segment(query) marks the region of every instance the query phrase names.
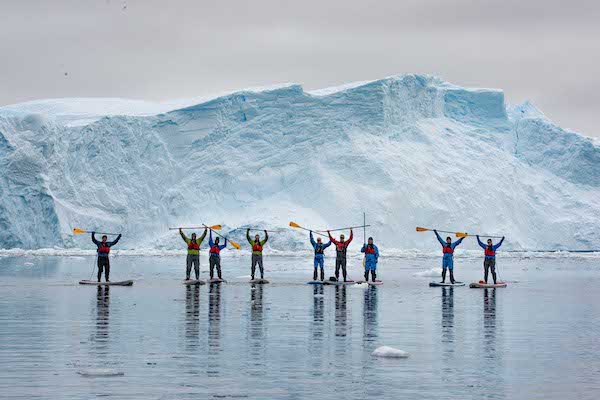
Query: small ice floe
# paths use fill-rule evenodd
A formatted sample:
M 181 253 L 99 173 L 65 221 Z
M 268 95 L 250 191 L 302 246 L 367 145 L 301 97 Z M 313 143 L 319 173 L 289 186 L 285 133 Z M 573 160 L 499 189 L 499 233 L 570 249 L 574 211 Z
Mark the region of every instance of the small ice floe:
M 24 266 L 34 266 L 35 264 L 31 262 L 26 262 L 25 261 Z
M 365 288 L 369 287 L 369 284 L 365 282 L 361 283 L 358 283 L 354 285 L 352 285 L 349 287 L 356 288 Z
M 426 270 L 417 272 L 413 274 L 414 276 L 423 277 L 436 277 L 441 276 L 441 268 L 437 267 Z
M 393 358 L 407 358 L 410 354 L 406 352 L 392 347 L 386 346 L 382 346 L 373 351 L 371 355 L 376 357 Z
M 85 369 L 77 372 L 82 376 L 89 377 L 107 377 L 124 376 L 124 372 L 113 369 L 105 368 L 98 368 L 94 369 Z
M 325 296 L 322 294 L 314 294 L 314 297 L 317 298 L 322 298 Z

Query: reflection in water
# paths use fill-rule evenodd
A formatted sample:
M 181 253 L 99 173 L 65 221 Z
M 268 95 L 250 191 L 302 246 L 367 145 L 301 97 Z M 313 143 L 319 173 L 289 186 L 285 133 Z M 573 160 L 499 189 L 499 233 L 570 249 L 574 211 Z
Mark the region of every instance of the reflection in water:
M 311 326 L 312 332 L 312 337 L 314 342 L 319 343 L 323 340 L 324 308 L 324 289 L 323 285 L 313 285 L 313 322 Z
M 505 398 L 506 394 L 504 391 L 505 383 L 502 377 L 498 372 L 502 367 L 502 353 L 498 348 L 496 310 L 496 289 L 492 288 L 483 289 L 483 339 L 481 353 L 484 356 L 480 359 L 483 361 L 480 371 L 482 375 L 481 379 L 496 393 L 496 398 Z
M 185 321 L 185 325 L 186 347 L 190 350 L 197 348 L 199 343 L 199 326 L 200 302 L 199 298 L 200 292 L 200 285 L 186 285 L 186 298 Z
M 445 345 L 443 349 L 445 357 L 446 359 L 449 355 L 451 357 L 454 352 L 454 293 L 452 287 L 442 287 L 441 310 L 441 342 Z M 452 370 L 448 364 L 452 364 L 452 362 L 447 362 L 445 370 Z
M 489 352 L 495 352 L 496 330 L 496 301 L 495 296 L 496 294 L 495 289 L 487 289 L 483 289 L 483 320 L 485 344 L 486 350 Z
M 347 334 L 347 306 L 346 285 L 335 285 L 335 335 L 339 337 L 345 337 Z
M 215 283 L 209 284 L 209 298 L 208 321 L 208 361 L 207 376 L 218 376 L 220 373 L 220 357 L 221 323 L 221 284 Z
M 108 343 L 109 337 L 109 315 L 110 293 L 110 286 L 97 286 L 97 300 L 96 331 L 94 340 L 97 344 L 97 350 L 105 350 Z
M 250 292 L 250 319 L 248 333 L 248 340 L 250 355 L 248 373 L 252 376 L 256 377 L 265 375 L 264 361 L 265 357 L 265 338 L 264 331 L 263 308 L 263 289 L 264 285 L 260 284 L 252 284 Z
M 377 312 L 378 308 L 377 291 L 377 286 L 370 286 L 364 290 L 363 319 L 363 340 L 365 343 L 374 341 L 377 337 Z

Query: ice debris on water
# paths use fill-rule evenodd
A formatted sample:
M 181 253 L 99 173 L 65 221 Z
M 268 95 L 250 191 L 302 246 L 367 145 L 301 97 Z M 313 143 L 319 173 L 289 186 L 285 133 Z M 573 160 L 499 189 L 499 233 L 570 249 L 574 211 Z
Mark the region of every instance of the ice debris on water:
M 372 352 L 372 356 L 378 357 L 389 358 L 405 358 L 409 357 L 409 353 L 406 352 L 392 347 L 386 346 L 381 346 Z
M 105 368 L 97 368 L 93 369 L 86 369 L 78 371 L 81 376 L 90 377 L 107 377 L 124 376 L 124 372 L 113 369 Z

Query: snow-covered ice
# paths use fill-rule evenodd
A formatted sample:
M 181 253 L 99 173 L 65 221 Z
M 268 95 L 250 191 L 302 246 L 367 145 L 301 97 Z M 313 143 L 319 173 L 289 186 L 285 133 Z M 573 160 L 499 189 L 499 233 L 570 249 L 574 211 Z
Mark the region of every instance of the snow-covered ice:
M 381 346 L 376 349 L 372 352 L 372 356 L 378 357 L 389 358 L 405 358 L 409 357 L 409 353 L 392 347 L 386 346 Z
M 141 250 L 171 255 L 183 246 L 178 234 L 167 227 L 207 222 L 226 224 L 222 233 L 241 226 L 287 227 L 290 220 L 317 229 L 360 223 L 366 211 L 370 237 L 374 236 L 383 256 L 439 248 L 431 233 L 415 233 L 415 226 L 437 227 L 469 232 L 504 233 L 508 239 L 502 249 L 594 249 L 600 241 L 600 156 L 598 142 L 556 126 L 530 103 L 507 107 L 502 90 L 461 88 L 431 76 L 405 75 L 306 93 L 300 85 L 288 84 L 266 89 L 254 89 L 205 98 L 157 104 L 117 99 L 68 99 L 37 101 L 0 108 L 0 248 L 40 248 L 93 249 L 90 237 L 68 235 L 73 227 L 124 232 L 124 237 L 116 249 Z M 291 229 L 271 236 L 266 250 L 272 254 L 310 250 L 306 233 Z M 457 251 L 480 250 L 470 238 Z M 231 238 L 245 245 L 244 231 L 235 231 Z M 362 236 L 357 233 L 352 252 L 360 247 Z

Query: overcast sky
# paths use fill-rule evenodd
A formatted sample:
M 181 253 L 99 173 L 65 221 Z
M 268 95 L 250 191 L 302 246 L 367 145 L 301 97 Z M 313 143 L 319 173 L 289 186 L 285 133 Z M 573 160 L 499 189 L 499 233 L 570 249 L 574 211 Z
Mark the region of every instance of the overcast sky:
M 0 0 L 0 105 L 44 98 L 71 97 L 118 97 L 153 100 L 193 97 L 247 87 L 294 81 L 312 89 L 406 73 L 429 73 L 463 86 L 504 88 L 508 102 L 515 103 L 528 99 L 560 125 L 590 136 L 600 136 L 597 117 L 600 113 L 600 1 L 528 0 L 477 1 L 459 0 L 293 0 L 244 1 L 212 0 Z

